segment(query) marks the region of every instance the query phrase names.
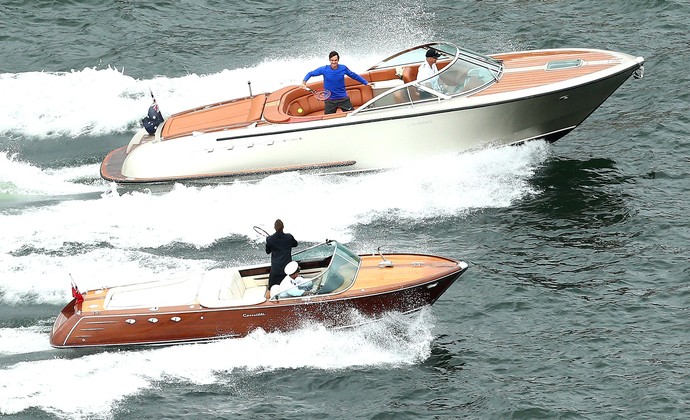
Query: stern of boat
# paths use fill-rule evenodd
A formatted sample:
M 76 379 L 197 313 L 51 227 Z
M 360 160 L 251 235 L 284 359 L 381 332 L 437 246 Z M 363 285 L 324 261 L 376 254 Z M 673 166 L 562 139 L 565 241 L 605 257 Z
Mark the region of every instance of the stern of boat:
M 69 304 L 68 303 L 58 315 L 53 325 L 50 337 L 50 345 L 57 348 L 66 347 L 65 344 L 66 339 L 72 324 L 73 317 L 75 316 L 76 312 L 77 299 L 75 298 Z
M 126 151 L 127 154 L 133 149 L 139 145 L 148 142 L 152 141 L 156 139 L 156 135 L 155 135 L 149 134 L 146 130 L 142 128 L 135 133 L 130 141 L 127 146 Z M 158 130 L 157 135 L 160 136 L 160 132 Z

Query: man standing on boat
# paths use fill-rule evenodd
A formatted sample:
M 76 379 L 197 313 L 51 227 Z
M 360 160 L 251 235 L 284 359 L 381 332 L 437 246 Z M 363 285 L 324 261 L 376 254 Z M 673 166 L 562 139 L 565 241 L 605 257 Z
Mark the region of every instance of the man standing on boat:
M 324 114 L 330 114 L 335 113 L 338 107 L 345 112 L 354 110 L 352 104 L 346 90 L 344 76 L 346 75 L 364 85 L 368 85 L 368 82 L 363 78 L 349 69 L 347 66 L 339 64 L 339 54 L 335 51 L 331 51 L 329 54 L 330 65 L 320 67 L 308 73 L 303 80 L 302 87 L 306 89 L 306 83 L 312 76 L 323 76 L 324 80 L 324 89 L 330 92 L 330 97 L 324 101 Z
M 279 285 L 284 277 L 284 270 L 287 264 L 292 260 L 291 253 L 291 249 L 299 244 L 291 234 L 283 232 L 284 228 L 283 222 L 279 219 L 274 222 L 274 227 L 276 232 L 272 235 L 267 236 L 265 248 L 267 254 L 271 254 L 271 268 L 269 278 L 268 287 L 269 291 L 273 285 Z

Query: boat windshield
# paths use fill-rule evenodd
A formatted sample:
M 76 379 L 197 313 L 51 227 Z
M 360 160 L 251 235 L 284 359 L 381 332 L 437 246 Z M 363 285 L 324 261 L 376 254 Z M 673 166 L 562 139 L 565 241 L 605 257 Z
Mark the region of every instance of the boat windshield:
M 388 86 L 383 91 L 375 92 L 375 97 L 353 112 L 355 113 L 409 105 L 414 103 L 445 100 L 466 96 L 484 89 L 496 82 L 501 77 L 503 70 L 502 61 L 458 47 L 452 43 L 443 43 L 429 43 L 405 50 L 387 58 L 369 69 L 369 71 L 390 68 L 395 68 L 402 79 L 392 87 Z M 424 80 L 416 80 L 418 67 L 425 61 L 426 52 L 432 48 L 440 53 L 437 63 L 439 70 L 437 74 Z
M 450 43 L 428 43 L 404 50 L 393 55 L 385 59 L 368 69 L 368 71 L 410 65 L 417 65 L 424 61 L 426 53 L 429 49 L 434 49 L 442 54 L 439 60 L 442 60 L 455 57 L 455 56 L 459 49 L 458 47 Z
M 298 262 L 301 266 L 308 262 L 315 262 L 328 261 L 328 266 L 315 277 L 305 277 L 306 282 L 284 291 L 275 296 L 279 299 L 301 296 L 326 294 L 340 292 L 348 289 L 353 284 L 359 269 L 361 258 L 347 247 L 335 241 L 326 241 L 326 242 L 293 254 L 293 260 Z

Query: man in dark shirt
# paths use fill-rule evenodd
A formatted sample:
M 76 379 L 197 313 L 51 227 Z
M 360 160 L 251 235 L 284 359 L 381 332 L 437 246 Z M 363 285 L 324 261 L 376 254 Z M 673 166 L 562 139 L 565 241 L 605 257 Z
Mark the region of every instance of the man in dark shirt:
M 279 285 L 283 279 L 285 266 L 292 260 L 291 253 L 291 248 L 299 246 L 293 235 L 283 232 L 284 226 L 283 222 L 279 218 L 274 222 L 275 233 L 266 237 L 266 253 L 271 255 L 271 267 L 268 285 L 269 290 L 274 285 Z

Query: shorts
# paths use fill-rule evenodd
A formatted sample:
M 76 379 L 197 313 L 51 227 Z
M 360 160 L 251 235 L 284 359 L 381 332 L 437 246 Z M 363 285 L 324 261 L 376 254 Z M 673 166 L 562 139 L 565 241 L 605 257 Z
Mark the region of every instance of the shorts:
M 344 112 L 353 111 L 353 106 L 351 102 L 349 97 L 335 100 L 326 100 L 324 106 L 324 114 L 331 114 L 335 113 L 338 107 Z

